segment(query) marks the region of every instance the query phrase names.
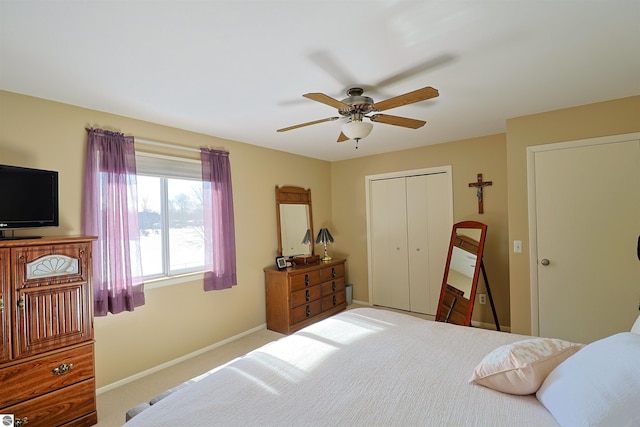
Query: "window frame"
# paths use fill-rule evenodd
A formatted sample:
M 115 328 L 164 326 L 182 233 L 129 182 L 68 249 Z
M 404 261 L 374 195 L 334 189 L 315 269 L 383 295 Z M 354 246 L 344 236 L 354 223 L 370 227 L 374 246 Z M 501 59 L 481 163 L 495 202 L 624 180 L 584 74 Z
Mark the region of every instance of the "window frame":
M 147 275 L 143 276 L 146 289 L 150 289 L 183 283 L 204 278 L 204 263 L 193 270 L 187 269 L 171 272 L 170 236 L 169 199 L 169 179 L 193 180 L 202 183 L 201 160 L 145 152 L 136 150 L 136 176 L 146 176 L 160 179 L 160 197 L 162 248 L 162 272 L 158 274 Z

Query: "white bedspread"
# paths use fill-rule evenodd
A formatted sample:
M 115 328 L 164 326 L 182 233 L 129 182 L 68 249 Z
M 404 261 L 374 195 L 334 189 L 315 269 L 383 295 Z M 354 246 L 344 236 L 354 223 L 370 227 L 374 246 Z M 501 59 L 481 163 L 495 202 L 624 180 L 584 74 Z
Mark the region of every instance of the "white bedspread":
M 474 368 L 486 354 L 500 345 L 527 337 L 428 321 L 386 310 L 364 308 L 346 311 L 251 352 L 191 385 L 160 401 L 128 422 L 125 427 L 154 426 L 395 426 L 558 426 L 551 415 L 533 396 L 514 396 L 500 393 L 468 382 Z

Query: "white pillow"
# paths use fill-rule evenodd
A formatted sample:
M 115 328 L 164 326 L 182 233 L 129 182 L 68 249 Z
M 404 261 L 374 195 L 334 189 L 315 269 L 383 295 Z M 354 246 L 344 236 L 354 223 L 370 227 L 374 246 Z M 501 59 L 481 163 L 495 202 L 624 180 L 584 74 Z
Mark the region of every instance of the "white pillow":
M 501 346 L 497 348 L 483 358 L 479 365 L 475 368 L 470 381 L 501 392 L 519 395 L 525 395 L 535 393 L 550 372 L 559 364 L 582 348 L 582 344 L 576 344 L 558 339 L 544 338 L 532 338 Z
M 640 334 L 640 315 L 639 315 L 631 329 L 631 332 L 638 334 Z
M 640 334 L 626 332 L 614 335 L 587 345 L 580 351 L 556 367 L 548 376 L 536 394 L 538 399 L 562 426 L 640 426 Z

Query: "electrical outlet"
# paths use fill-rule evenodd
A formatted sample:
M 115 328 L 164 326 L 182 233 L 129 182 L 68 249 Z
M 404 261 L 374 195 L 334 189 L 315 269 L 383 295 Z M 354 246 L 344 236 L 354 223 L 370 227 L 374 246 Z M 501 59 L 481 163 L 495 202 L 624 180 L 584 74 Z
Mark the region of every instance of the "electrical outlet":
M 482 293 L 480 293 L 479 295 L 478 293 L 479 300 L 479 304 L 486 304 L 486 294 Z

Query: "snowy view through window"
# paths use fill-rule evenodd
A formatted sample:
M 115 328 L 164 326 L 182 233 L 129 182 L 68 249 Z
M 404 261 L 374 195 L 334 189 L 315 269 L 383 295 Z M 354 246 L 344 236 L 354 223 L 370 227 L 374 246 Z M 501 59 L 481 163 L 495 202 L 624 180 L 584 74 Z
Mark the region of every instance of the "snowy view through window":
M 142 264 L 144 277 L 153 277 L 178 274 L 186 272 L 202 270 L 204 261 L 202 183 L 199 181 L 138 175 L 137 180 L 139 221 Z M 164 265 L 169 265 L 165 271 Z

